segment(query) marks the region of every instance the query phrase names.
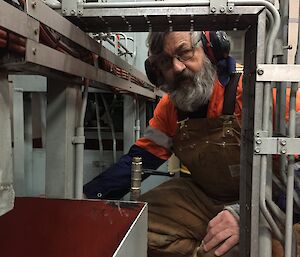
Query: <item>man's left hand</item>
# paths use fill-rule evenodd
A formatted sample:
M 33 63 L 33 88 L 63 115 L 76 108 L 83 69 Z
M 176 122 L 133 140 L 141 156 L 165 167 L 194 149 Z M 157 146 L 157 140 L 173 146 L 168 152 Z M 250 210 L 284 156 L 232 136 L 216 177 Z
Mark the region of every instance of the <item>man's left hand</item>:
M 221 212 L 209 222 L 206 235 L 203 240 L 202 245 L 203 249 L 207 252 L 216 247 L 219 246 L 216 250 L 215 253 L 216 256 L 220 256 L 224 254 L 228 251 L 239 242 L 239 224 L 237 220 L 229 211 L 225 210 Z

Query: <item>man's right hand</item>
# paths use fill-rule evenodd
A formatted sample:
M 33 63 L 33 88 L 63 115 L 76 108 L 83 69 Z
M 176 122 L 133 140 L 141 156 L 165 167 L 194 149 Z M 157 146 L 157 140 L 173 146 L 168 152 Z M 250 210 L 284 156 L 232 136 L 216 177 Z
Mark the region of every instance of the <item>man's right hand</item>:
M 227 210 L 223 210 L 215 217 L 209 222 L 206 235 L 203 240 L 202 244 L 203 250 L 207 252 L 216 247 L 215 256 L 221 256 L 227 252 L 233 247 L 238 244 L 239 240 L 239 224 L 237 219 Z

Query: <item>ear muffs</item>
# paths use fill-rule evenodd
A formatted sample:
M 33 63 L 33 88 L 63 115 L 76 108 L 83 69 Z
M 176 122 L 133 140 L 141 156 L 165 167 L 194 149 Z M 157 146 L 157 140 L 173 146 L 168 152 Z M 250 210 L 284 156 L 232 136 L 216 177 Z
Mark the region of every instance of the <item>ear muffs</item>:
M 230 50 L 230 42 L 225 31 L 203 31 L 201 35 L 201 39 L 203 46 L 203 48 L 206 54 L 211 61 L 212 63 L 217 64 L 219 60 L 225 59 L 228 57 Z
M 164 80 L 163 79 L 162 75 L 159 70 L 154 67 L 151 62 L 149 58 L 149 57 L 145 60 L 144 65 L 146 74 L 148 78 L 151 83 L 158 87 L 162 85 Z

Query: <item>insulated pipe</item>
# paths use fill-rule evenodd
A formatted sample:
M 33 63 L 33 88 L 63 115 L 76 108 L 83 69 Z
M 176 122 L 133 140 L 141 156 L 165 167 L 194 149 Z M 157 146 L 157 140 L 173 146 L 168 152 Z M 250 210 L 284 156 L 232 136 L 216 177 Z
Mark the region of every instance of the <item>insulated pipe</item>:
M 274 25 L 274 19 L 272 13 L 268 10 L 266 10 L 266 12 L 269 22 L 269 29 L 267 33 L 266 40 L 266 45 L 268 45 L 270 34 L 270 32 Z
M 286 239 L 285 244 L 285 256 L 289 257 L 292 253 L 292 237 L 293 215 L 293 203 L 294 181 L 294 163 L 295 163 L 293 155 L 289 155 L 288 158 L 287 184 L 286 208 L 286 228 L 285 226 L 286 231 L 285 235 Z M 291 87 L 290 98 L 289 125 L 288 130 L 288 134 L 290 138 L 295 138 L 296 134 L 296 98 L 298 87 L 298 82 L 292 82 Z M 299 46 L 300 34 L 300 30 L 298 30 L 298 38 L 297 49 L 295 57 L 295 64 L 300 64 L 300 53 Z M 299 14 L 300 16 L 300 9 Z
M 293 204 L 294 182 L 294 156 L 289 154 L 288 159 L 287 184 L 286 207 L 286 213 L 285 236 L 285 256 L 289 257 L 292 253 L 292 237 L 293 215 Z M 290 138 L 295 138 L 295 128 L 296 106 L 296 95 L 298 88 L 298 83 L 292 83 L 290 95 L 290 102 L 289 123 L 289 127 L 288 134 Z M 298 48 L 297 51 L 298 53 Z
M 103 166 L 100 165 L 102 161 L 103 164 L 103 157 L 104 155 L 102 139 L 101 132 L 100 114 L 99 109 L 99 103 L 97 95 L 97 93 L 93 94 L 95 95 L 96 109 L 96 113 L 97 129 L 98 138 L 99 150 L 99 166 L 102 167 Z M 101 168 L 101 172 L 102 170 L 102 168 Z
M 107 103 L 102 93 L 101 95 L 100 93 L 102 101 L 104 105 L 108 121 L 111 131 L 113 143 L 113 162 L 116 163 L 116 150 L 117 152 L 116 147 L 116 137 L 114 128 L 113 121 L 111 117 Z
M 76 129 L 76 135 L 75 137 L 76 139 L 74 143 L 75 145 L 75 153 L 76 157 L 75 166 L 75 198 L 78 199 L 82 199 L 83 193 L 83 173 L 84 151 L 84 143 L 85 139 L 84 132 L 84 121 L 87 103 L 88 91 L 89 82 L 86 79 L 85 83 L 82 102 L 80 114 L 79 119 L 79 124 L 77 128 Z

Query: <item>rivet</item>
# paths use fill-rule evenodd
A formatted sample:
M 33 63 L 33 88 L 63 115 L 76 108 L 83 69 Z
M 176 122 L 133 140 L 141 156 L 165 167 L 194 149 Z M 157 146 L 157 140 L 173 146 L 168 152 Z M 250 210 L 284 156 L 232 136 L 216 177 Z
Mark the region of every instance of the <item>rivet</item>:
M 212 7 L 211 10 L 212 13 L 215 13 L 216 12 L 216 8 L 214 7 Z
M 36 48 L 32 48 L 32 51 L 34 55 L 36 55 L 37 49 Z
M 228 9 L 229 12 L 232 12 L 233 10 L 233 6 L 229 6 Z
M 77 14 L 75 13 L 77 12 L 73 9 L 74 10 L 71 10 L 70 14 L 73 15 Z
M 284 148 L 282 148 L 281 151 L 282 154 L 284 154 L 288 151 Z
M 263 143 L 262 142 L 262 141 L 259 137 L 257 140 L 256 138 L 256 143 L 259 144 Z
M 255 148 L 255 153 L 260 153 L 260 148 L 258 147 Z
M 34 3 L 33 1 L 31 5 L 33 9 L 34 8 L 35 8 L 37 3 L 34 1 Z
M 34 30 L 34 34 L 37 35 L 38 33 L 38 29 L 36 27 Z
M 100 198 L 102 197 L 102 193 L 97 193 L 97 197 Z

